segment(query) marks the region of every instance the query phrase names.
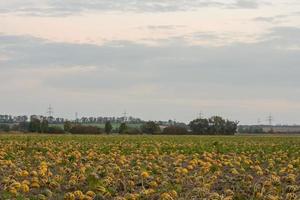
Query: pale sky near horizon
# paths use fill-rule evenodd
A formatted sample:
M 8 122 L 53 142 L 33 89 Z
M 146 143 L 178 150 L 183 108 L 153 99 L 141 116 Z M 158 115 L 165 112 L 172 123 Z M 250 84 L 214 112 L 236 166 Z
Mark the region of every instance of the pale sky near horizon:
M 52 104 L 56 116 L 74 118 L 74 113 L 78 112 L 80 116 L 121 116 L 125 109 L 130 115 L 147 120 L 163 120 L 174 119 L 187 122 L 197 117 L 200 111 L 205 116 L 219 115 L 234 120 L 238 120 L 243 124 L 254 124 L 259 119 L 266 124 L 266 117 L 271 113 L 275 119 L 274 123 L 291 124 L 300 123 L 300 0 L 112 0 L 0 0 L 0 114 L 45 114 L 48 105 Z

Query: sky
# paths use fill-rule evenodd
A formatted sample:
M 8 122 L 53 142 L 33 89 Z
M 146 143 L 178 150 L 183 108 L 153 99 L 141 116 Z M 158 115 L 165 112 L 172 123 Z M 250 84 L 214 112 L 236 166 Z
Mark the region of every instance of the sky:
M 75 118 L 75 111 L 79 116 L 121 116 L 125 109 L 129 115 L 148 120 L 164 120 L 173 119 L 186 122 L 198 117 L 201 111 L 203 117 L 219 115 L 232 120 L 238 120 L 242 124 L 256 124 L 259 118 L 262 123 L 266 123 L 267 116 L 271 114 L 274 118 L 274 124 L 300 124 L 300 0 L 137 0 L 0 0 L 0 113 L 17 115 L 26 114 L 45 114 L 50 103 L 54 109 L 54 115 L 71 119 Z

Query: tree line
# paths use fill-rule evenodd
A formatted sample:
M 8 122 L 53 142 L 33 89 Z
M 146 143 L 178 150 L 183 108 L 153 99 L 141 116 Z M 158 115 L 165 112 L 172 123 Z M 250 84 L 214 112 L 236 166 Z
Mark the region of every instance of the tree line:
M 11 130 L 16 131 L 38 133 L 61 134 L 65 133 L 76 134 L 113 134 L 111 133 L 128 134 L 137 135 L 137 134 L 168 135 L 232 135 L 237 132 L 238 122 L 234 121 L 226 120 L 218 116 L 214 116 L 210 118 L 199 118 L 192 121 L 187 125 L 183 124 L 179 124 L 171 125 L 165 127 L 161 127 L 158 122 L 150 121 L 144 123 L 138 128 L 133 127 L 129 126 L 126 122 L 121 123 L 118 128 L 114 129 L 111 122 L 109 121 L 106 122 L 104 128 L 101 128 L 97 126 L 85 125 L 68 121 L 64 122 L 63 126 L 49 125 L 48 121 L 44 119 L 42 120 L 37 119 L 33 119 L 29 122 L 23 122 L 13 126 L 13 127 L 4 124 L 0 125 L 0 131 L 9 131 Z

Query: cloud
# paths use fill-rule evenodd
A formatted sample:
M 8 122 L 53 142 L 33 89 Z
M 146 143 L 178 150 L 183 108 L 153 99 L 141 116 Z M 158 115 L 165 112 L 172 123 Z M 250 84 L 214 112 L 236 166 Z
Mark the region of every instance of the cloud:
M 255 0 L 236 0 L 232 1 L 210 0 L 196 0 L 192 1 L 178 0 L 173 1 L 165 0 L 146 0 L 142 1 L 138 0 L 117 0 L 113 1 L 99 0 L 75 0 L 77 1 L 70 0 L 66 0 L 62 1 L 58 0 L 29 0 L 25 2 L 20 0 L 15 0 L 11 1 L 4 1 L 0 2 L 0 12 L 5 13 L 12 12 L 16 12 L 20 14 L 42 16 L 58 16 L 69 15 L 74 13 L 78 13 L 88 11 L 120 11 L 143 12 L 169 12 L 178 11 L 195 10 L 204 7 L 218 7 L 226 9 L 231 8 L 254 9 L 259 7 L 260 3 Z
M 110 42 L 101 46 L 86 44 L 53 43 L 39 39 L 29 37 L 7 36 L 0 36 L 1 50 L 4 54 L 10 54 L 11 59 L 2 60 L 2 69 L 15 68 L 22 69 L 31 68 L 44 69 L 61 67 L 65 70 L 81 71 L 86 67 L 88 73 L 79 73 L 73 78 L 56 76 L 50 84 L 59 83 L 63 85 L 80 87 L 86 85 L 86 88 L 93 86 L 98 87 L 117 84 L 117 87 L 125 87 L 134 85 L 140 82 L 159 83 L 166 85 L 187 83 L 196 85 L 201 83 L 214 84 L 224 84 L 231 87 L 236 84 L 247 87 L 264 84 L 270 87 L 299 85 L 296 74 L 300 72 L 297 67 L 299 63 L 299 51 L 290 51 L 290 47 L 300 44 L 300 29 L 289 27 L 279 27 L 273 29 L 258 42 L 249 44 L 235 43 L 225 46 L 213 47 L 197 45 L 191 45 L 182 38 L 176 38 L 176 42 L 161 43 L 165 45 L 151 46 L 124 41 Z M 216 39 L 209 33 L 196 33 L 196 37 L 205 40 Z M 77 78 L 91 84 L 76 83 Z M 271 75 L 266 79 L 265 74 Z M 285 70 L 287 65 L 290 70 Z M 125 84 L 121 84 L 122 80 Z M 57 72 L 62 73 L 62 70 Z
M 186 26 L 184 25 L 150 25 L 146 27 L 147 29 L 154 30 L 169 30 L 181 28 L 186 28 Z M 139 28 L 143 28 L 145 27 L 141 27 Z
M 281 23 L 286 21 L 286 19 L 290 16 L 288 15 L 274 15 L 276 16 L 264 17 L 258 17 L 254 18 L 254 21 L 261 22 L 263 22 L 275 24 Z
M 300 96 L 296 92 L 300 85 L 298 74 L 300 74 L 299 64 L 300 51 L 288 49 L 292 45 L 300 44 L 299 37 L 300 29 L 295 27 L 278 27 L 273 29 L 256 43 L 233 43 L 229 45 L 216 47 L 190 44 L 183 38 L 175 38 L 176 42 L 170 42 L 154 46 L 123 41 L 105 43 L 101 46 L 85 44 L 57 43 L 26 36 L 16 36 L 0 35 L 0 55 L 9 55 L 9 59 L 0 60 L 1 80 L 7 84 L 0 86 L 0 91 L 4 98 L 2 106 L 9 107 L 19 102 L 15 99 L 21 96 L 28 104 L 28 108 L 33 107 L 32 101 L 41 106 L 46 105 L 51 101 L 67 105 L 66 108 L 60 108 L 66 112 L 79 105 L 84 105 L 81 109 L 91 113 L 102 110 L 109 113 L 109 109 L 113 113 L 125 107 L 135 113 L 143 113 L 144 118 L 166 117 L 170 115 L 182 113 L 182 120 L 190 120 L 190 114 L 199 109 L 209 112 L 215 112 L 246 121 L 251 119 L 245 117 L 245 113 L 252 117 L 272 110 L 280 112 L 284 110 L 299 109 Z M 203 40 L 215 39 L 203 32 L 194 34 Z M 102 105 L 93 110 L 97 104 Z
M 294 42 L 296 40 L 298 42 L 300 38 L 299 39 L 300 33 L 300 28 L 294 27 L 284 26 L 286 27 L 274 27 L 269 35 L 277 36 L 277 37 L 281 39 L 293 41 Z
M 275 18 L 276 17 L 258 17 L 253 20 L 257 21 L 270 22 L 274 22 Z
M 283 27 L 276 27 L 272 28 L 270 32 L 264 36 L 266 41 L 266 45 L 268 43 L 273 45 L 277 48 L 288 50 L 290 50 L 300 48 L 300 28 L 294 27 L 290 27 L 287 26 Z
M 259 7 L 259 5 L 258 1 L 254 0 L 237 0 L 233 6 L 237 8 L 241 8 L 254 9 Z
M 3 54 L 2 56 L 0 53 L 0 63 L 2 61 L 6 61 L 10 59 L 9 56 Z

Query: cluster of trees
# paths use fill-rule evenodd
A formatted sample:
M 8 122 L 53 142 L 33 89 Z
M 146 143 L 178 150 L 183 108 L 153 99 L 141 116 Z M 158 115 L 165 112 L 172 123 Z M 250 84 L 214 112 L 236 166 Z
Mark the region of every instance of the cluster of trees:
M 238 123 L 239 122 L 226 120 L 221 117 L 217 116 L 212 117 L 208 119 L 206 118 L 202 118 L 196 119 L 190 122 L 189 126 L 191 129 L 193 134 L 202 135 L 232 135 L 236 133 L 238 125 Z
M 163 129 L 163 134 L 166 135 L 185 135 L 189 134 L 189 133 L 186 127 L 181 126 L 177 126 L 173 125 L 171 126 L 169 126 Z
M 11 125 L 9 124 L 0 124 L 0 131 L 6 132 L 13 131 L 24 132 L 28 132 L 29 130 L 29 123 L 27 122 L 19 122 L 21 123 Z
M 160 126 L 156 123 L 152 121 L 147 122 L 142 125 L 140 131 L 139 130 L 133 133 L 134 134 L 144 133 L 145 134 L 152 134 L 175 135 L 187 135 L 191 134 L 196 135 L 234 135 L 237 131 L 238 126 L 238 122 L 234 121 L 226 120 L 218 116 L 214 116 L 210 118 L 202 118 L 196 119 L 190 122 L 188 127 L 180 125 L 174 125 L 168 126 L 161 130 Z M 124 133 L 128 134 L 132 133 L 125 124 L 121 124 L 119 131 L 120 134 Z M 190 130 L 187 130 L 189 126 Z
M 46 133 L 50 133 L 57 134 L 64 133 L 64 131 L 62 127 L 58 126 L 49 126 L 49 124 L 47 120 L 32 119 L 29 123 L 28 126 L 28 132 Z
M 142 134 L 141 130 L 138 128 L 131 127 L 127 125 L 127 124 L 123 122 L 123 123 L 120 124 L 119 128 L 115 129 L 114 133 L 115 132 L 120 134 L 124 134 L 135 135 Z M 106 131 L 105 131 L 108 135 L 110 133 Z M 107 127 L 106 125 L 105 127 Z
M 110 121 L 106 121 L 104 129 L 97 126 L 84 125 L 77 123 L 73 123 L 69 121 L 65 121 L 63 126 L 57 126 L 49 125 L 48 121 L 46 120 L 33 119 L 29 122 L 23 122 L 18 124 L 13 127 L 5 124 L 0 125 L 0 130 L 5 131 L 10 131 L 10 130 L 26 132 L 46 133 L 55 134 L 67 133 L 76 134 L 109 134 L 113 133 L 126 134 L 147 134 L 180 135 L 186 135 L 190 134 L 199 135 L 232 135 L 236 133 L 237 129 L 238 122 L 231 121 L 223 119 L 222 117 L 215 116 L 208 119 L 204 118 L 195 119 L 189 123 L 189 126 L 178 124 L 168 126 L 161 129 L 160 124 L 153 121 L 145 122 L 140 128 L 136 128 L 128 126 L 125 122 L 121 123 L 119 127 L 114 129 Z
M 42 133 L 47 133 L 60 134 L 65 132 L 63 128 L 59 126 L 49 126 L 49 124 L 47 120 L 32 119 L 30 122 L 21 122 L 17 124 L 15 124 L 11 126 L 7 124 L 0 124 L 0 131 L 8 132 L 11 131 L 25 132 Z

